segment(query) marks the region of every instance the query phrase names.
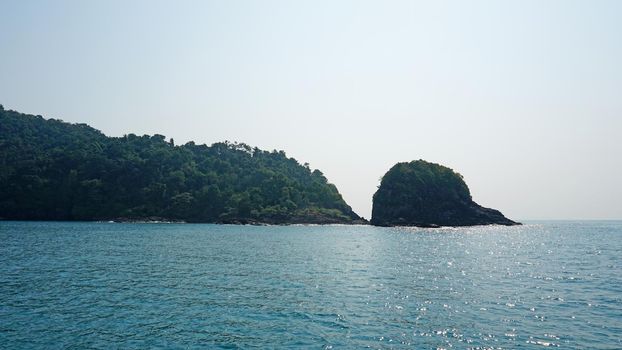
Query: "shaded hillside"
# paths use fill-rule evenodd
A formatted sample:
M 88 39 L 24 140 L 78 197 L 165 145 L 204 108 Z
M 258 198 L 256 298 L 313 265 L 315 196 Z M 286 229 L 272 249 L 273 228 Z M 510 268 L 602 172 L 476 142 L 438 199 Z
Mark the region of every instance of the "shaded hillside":
M 282 151 L 265 151 L 243 144 L 224 142 L 206 146 L 191 142 L 177 147 L 162 135 L 142 136 L 131 134 L 121 137 L 108 137 L 85 124 L 71 124 L 56 120 L 4 110 L 0 105 L 0 219 L 67 220 L 157 219 L 228 223 L 346 223 L 361 222 L 359 218 L 345 202 L 334 185 L 330 184 L 319 170 L 312 171 L 306 164 L 302 165 Z
M 448 168 L 438 164 L 420 160 L 407 163 L 399 163 L 392 167 L 383 177 L 379 188 L 374 195 L 371 224 L 381 226 L 463 226 L 492 224 L 513 225 L 517 223 L 504 217 L 499 211 L 482 207 L 472 200 L 470 192 L 461 175 Z

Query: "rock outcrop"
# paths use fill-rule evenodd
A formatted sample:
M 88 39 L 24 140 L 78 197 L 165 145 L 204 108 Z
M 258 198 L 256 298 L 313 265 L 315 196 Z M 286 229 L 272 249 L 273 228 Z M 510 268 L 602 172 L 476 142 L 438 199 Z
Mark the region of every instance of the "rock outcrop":
M 473 201 L 470 192 L 461 175 L 446 167 L 438 164 L 419 160 L 406 163 L 399 163 L 392 167 L 384 176 L 378 189 L 373 198 L 373 206 L 371 224 L 378 226 L 412 226 L 427 227 L 450 226 L 464 226 L 498 224 L 503 225 L 516 225 L 520 224 L 507 218 L 497 210 L 483 207 Z

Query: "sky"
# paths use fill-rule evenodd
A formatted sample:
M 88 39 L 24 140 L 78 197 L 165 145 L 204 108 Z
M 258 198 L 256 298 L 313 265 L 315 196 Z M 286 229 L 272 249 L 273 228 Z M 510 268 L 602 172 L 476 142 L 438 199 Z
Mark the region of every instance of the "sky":
M 449 166 L 463 175 L 476 203 L 498 209 L 511 219 L 622 219 L 622 1 L 358 1 L 20 1 L 0 0 L 0 103 L 7 109 L 91 125 L 110 136 L 159 133 L 174 138 L 176 144 L 192 141 L 209 144 L 225 140 L 242 142 L 268 150 L 277 149 L 323 172 L 358 214 L 370 218 L 373 195 L 383 174 L 396 162 L 423 159 Z

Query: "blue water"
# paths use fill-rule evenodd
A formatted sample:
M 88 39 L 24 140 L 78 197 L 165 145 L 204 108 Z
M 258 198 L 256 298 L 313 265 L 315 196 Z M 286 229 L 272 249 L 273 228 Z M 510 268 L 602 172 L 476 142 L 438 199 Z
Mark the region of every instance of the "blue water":
M 0 347 L 8 349 L 257 348 L 492 349 L 559 347 L 565 349 L 622 349 L 622 222 L 545 222 L 516 227 L 481 227 L 454 229 L 419 229 L 329 226 L 252 227 L 224 225 L 0 222 Z

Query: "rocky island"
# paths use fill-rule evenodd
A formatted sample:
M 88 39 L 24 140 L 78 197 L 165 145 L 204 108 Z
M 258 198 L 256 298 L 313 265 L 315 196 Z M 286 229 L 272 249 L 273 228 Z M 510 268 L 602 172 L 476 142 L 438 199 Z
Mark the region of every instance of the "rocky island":
M 301 164 L 281 151 L 267 151 L 241 143 L 221 142 L 208 145 L 191 142 L 179 145 L 161 135 L 139 135 L 130 134 L 120 137 L 109 137 L 85 124 L 72 124 L 57 120 L 5 110 L 0 104 L 0 219 L 27 220 L 95 220 L 130 222 L 191 222 L 249 224 L 347 224 L 366 223 L 344 200 L 334 185 L 330 183 L 320 170 L 311 170 L 308 164 Z
M 460 174 L 445 166 L 420 160 L 400 163 L 393 166 L 383 177 L 380 185 L 373 197 L 373 204 L 371 224 L 378 226 L 412 226 L 427 227 L 450 226 L 464 226 L 498 224 L 503 225 L 518 225 L 520 224 L 507 218 L 497 210 L 483 207 L 473 201 L 468 187 Z

